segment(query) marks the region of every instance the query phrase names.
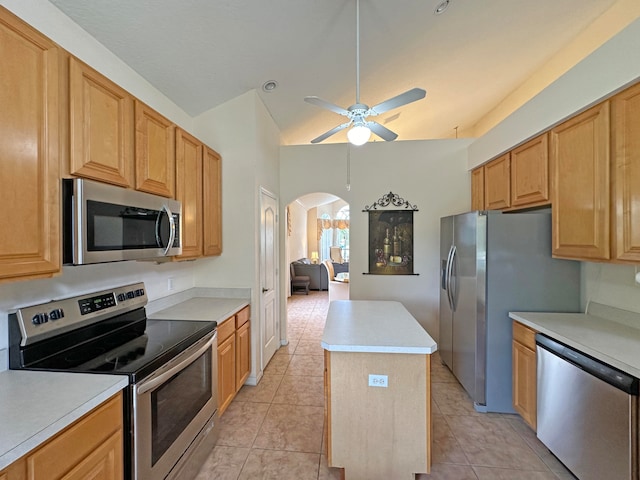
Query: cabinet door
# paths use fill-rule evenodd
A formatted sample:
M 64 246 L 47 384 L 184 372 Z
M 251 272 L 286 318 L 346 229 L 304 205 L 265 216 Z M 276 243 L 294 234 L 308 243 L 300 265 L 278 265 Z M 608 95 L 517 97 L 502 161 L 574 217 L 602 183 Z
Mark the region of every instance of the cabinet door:
M 619 260 L 626 261 L 640 262 L 640 83 L 613 97 L 612 104 L 613 133 L 612 137 L 614 144 L 612 149 L 615 158 L 614 185 L 614 193 L 615 203 L 612 212 L 615 227 L 614 258 Z
M 544 134 L 522 145 L 511 152 L 511 207 L 537 206 L 550 203 L 548 165 L 548 135 Z
M 235 343 L 235 334 L 234 333 L 218 346 L 218 403 L 219 415 L 222 415 L 236 394 L 235 381 L 236 362 Z
M 202 172 L 203 146 L 200 141 L 178 127 L 176 133 L 176 199 L 182 202 L 182 255 L 177 259 L 194 258 L 201 257 L 203 252 L 202 218 L 202 204 L 203 200 L 202 187 Z
M 118 394 L 80 419 L 54 438 L 27 456 L 27 477 L 32 480 L 83 479 L 88 478 L 105 479 L 122 479 L 124 475 L 123 460 L 123 416 L 122 395 Z
M 484 210 L 484 166 L 480 166 L 475 169 L 471 172 L 471 210 Z
M 511 196 L 510 191 L 510 161 L 509 154 L 506 154 L 488 163 L 484 167 L 484 173 L 485 181 L 484 185 L 485 193 L 485 200 L 484 208 L 489 210 L 509 208 Z
M 512 386 L 513 402 L 514 408 L 531 427 L 536 431 L 537 407 L 537 381 L 536 348 L 535 337 L 536 331 L 514 320 L 513 325 L 513 338 L 512 363 L 513 378 Z
M 604 260 L 610 258 L 609 143 L 609 102 L 604 102 L 550 130 L 550 162 L 552 167 L 553 255 L 557 257 L 591 260 Z
M 250 322 L 246 321 L 236 332 L 236 379 L 235 383 L 236 387 L 236 391 L 239 391 L 251 372 L 250 333 Z
M 123 441 L 121 432 L 116 432 L 99 446 L 70 472 L 62 477 L 61 480 L 117 480 L 123 478 Z M 37 480 L 34 476 L 33 480 Z
M 132 186 L 133 164 L 133 99 L 126 91 L 84 63 L 72 57 L 69 62 L 70 140 L 70 172 L 75 175 L 127 187 Z
M 0 6 L 0 58 L 1 62 L 0 117 L 0 200 L 3 214 L 3 232 L 0 236 L 0 279 L 49 277 L 60 270 L 60 213 L 59 150 L 60 146 L 59 125 L 59 51 L 55 44 Z
M 175 159 L 175 126 L 167 119 L 137 99 L 135 105 L 135 122 L 136 126 L 135 145 L 135 186 L 137 190 L 167 197 L 174 198 L 175 192 L 175 174 L 176 170 Z
M 204 146 L 203 171 L 203 253 L 205 256 L 220 255 L 222 252 L 222 200 L 221 189 L 222 185 L 221 178 L 221 156 L 211 148 Z
M 26 480 L 26 461 L 23 457 L 10 465 L 4 470 L 0 472 L 0 480 Z
M 536 394 L 537 390 L 536 365 L 536 356 L 535 351 L 529 349 L 517 341 L 513 341 L 513 404 L 514 408 L 522 417 L 527 424 L 536 430 L 536 419 L 537 401 Z

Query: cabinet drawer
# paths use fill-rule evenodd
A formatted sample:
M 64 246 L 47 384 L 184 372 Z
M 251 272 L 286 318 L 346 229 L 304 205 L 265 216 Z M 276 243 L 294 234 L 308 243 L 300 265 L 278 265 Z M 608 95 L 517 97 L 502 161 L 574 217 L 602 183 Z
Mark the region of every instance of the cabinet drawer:
M 229 318 L 223 322 L 218 324 L 217 328 L 218 338 L 218 345 L 221 345 L 228 337 L 234 333 L 236 328 L 235 325 L 235 316 Z
M 239 311 L 236 315 L 236 328 L 240 328 L 243 325 L 249 320 L 250 316 L 250 307 L 248 306 Z
M 535 351 L 536 347 L 535 338 L 536 331 L 514 320 L 513 325 L 513 339 L 531 350 Z

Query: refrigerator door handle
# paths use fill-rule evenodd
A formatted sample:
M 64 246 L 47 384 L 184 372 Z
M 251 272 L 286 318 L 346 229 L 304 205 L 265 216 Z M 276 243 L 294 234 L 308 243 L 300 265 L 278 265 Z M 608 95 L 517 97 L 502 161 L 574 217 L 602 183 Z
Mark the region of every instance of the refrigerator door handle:
M 455 263 L 457 254 L 457 249 L 455 245 L 452 245 L 451 249 L 450 268 L 449 266 L 448 294 L 450 297 L 450 302 L 452 311 L 455 311 L 456 307 L 457 285 L 457 275 Z
M 448 255 L 445 276 L 445 289 L 447 293 L 447 297 L 449 305 L 452 311 L 454 310 L 453 298 L 451 292 L 451 278 L 453 263 L 453 258 L 455 250 L 455 245 L 451 245 Z

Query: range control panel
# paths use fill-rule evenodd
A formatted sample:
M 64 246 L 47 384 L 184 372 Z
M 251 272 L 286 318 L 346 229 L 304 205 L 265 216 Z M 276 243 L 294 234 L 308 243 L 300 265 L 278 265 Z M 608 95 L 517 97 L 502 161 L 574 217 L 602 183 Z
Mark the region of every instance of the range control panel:
M 22 346 L 68 331 L 93 323 L 145 306 L 147 302 L 147 296 L 143 282 L 97 292 L 63 299 L 18 309 L 16 313 L 22 336 Z

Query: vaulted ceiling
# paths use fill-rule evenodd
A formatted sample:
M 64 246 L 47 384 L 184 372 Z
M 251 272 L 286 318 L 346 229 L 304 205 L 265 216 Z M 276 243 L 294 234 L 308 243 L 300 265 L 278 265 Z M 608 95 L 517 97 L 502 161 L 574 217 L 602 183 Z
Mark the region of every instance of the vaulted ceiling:
M 315 95 L 345 108 L 355 103 L 355 0 L 111 0 L 107 1 L 51 0 L 51 2 L 190 115 L 198 115 L 252 89 L 256 89 L 281 132 L 282 144 L 303 144 L 344 121 L 344 117 L 303 102 L 304 96 Z M 361 43 L 361 101 L 371 106 L 416 86 L 427 90 L 427 98 L 383 114 L 375 120 L 399 134 L 398 140 L 433 139 L 473 135 L 476 124 L 612 6 L 624 0 L 452 0 L 440 16 L 433 13 L 441 0 L 360 0 Z M 275 80 L 278 87 L 269 93 L 261 89 L 263 83 Z M 326 142 L 345 142 L 343 131 Z

